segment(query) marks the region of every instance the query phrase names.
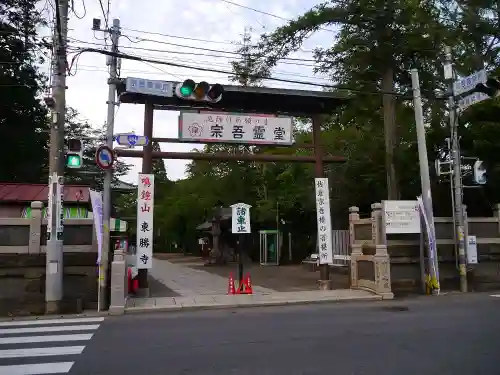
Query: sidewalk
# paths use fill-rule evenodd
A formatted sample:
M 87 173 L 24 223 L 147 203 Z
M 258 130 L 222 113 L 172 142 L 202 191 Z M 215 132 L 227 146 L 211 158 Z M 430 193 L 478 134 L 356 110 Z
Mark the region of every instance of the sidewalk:
M 377 301 L 382 300 L 381 296 L 375 295 L 365 291 L 345 289 L 344 290 L 316 291 L 284 292 L 278 292 L 271 294 L 237 295 L 205 295 L 173 297 L 128 299 L 125 314 L 144 312 L 177 311 L 232 308 L 274 306 L 327 303 L 346 301 Z
M 224 277 L 201 270 L 192 268 L 185 266 L 171 263 L 170 261 L 155 258 L 153 262 L 153 266 L 149 274 L 157 281 L 163 284 L 177 294 L 184 296 L 200 296 L 222 295 L 226 293 L 228 288 L 228 283 L 229 269 L 228 276 Z M 275 292 L 273 289 L 266 288 L 253 285 L 254 294 L 269 294 Z M 232 276 L 236 277 L 234 271 Z
M 358 301 L 381 300 L 382 298 L 367 291 L 346 289 L 340 289 L 324 291 L 312 290 L 277 291 L 273 289 L 257 286 L 253 281 L 253 295 L 227 295 L 228 283 L 227 276 L 222 276 L 223 272 L 219 275 L 185 265 L 175 264 L 167 260 L 155 258 L 150 274 L 156 283 L 164 286 L 168 293 L 155 293 L 149 298 L 128 298 L 125 313 L 165 311 L 174 311 L 200 309 L 213 309 L 246 307 L 291 305 L 346 301 Z M 229 276 L 230 267 L 225 271 Z

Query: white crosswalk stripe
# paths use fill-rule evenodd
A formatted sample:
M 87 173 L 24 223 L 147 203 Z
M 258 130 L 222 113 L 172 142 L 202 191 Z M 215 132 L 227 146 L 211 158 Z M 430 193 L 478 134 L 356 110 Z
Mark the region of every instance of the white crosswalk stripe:
M 94 317 L 90 318 L 56 319 L 0 322 L 0 375 L 30 375 L 67 374 L 71 369 L 77 356 L 81 354 L 99 326 L 104 321 L 104 317 Z

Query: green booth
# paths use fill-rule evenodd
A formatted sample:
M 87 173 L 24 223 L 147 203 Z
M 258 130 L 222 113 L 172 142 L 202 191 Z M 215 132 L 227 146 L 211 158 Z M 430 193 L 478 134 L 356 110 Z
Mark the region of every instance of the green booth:
M 280 260 L 282 240 L 282 234 L 277 230 L 259 230 L 260 240 L 260 265 L 271 265 L 278 266 Z

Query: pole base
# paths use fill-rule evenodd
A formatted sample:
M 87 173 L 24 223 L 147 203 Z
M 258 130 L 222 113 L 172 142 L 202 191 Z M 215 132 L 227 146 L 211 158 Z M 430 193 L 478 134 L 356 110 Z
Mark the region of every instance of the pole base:
M 332 281 L 330 280 L 318 280 L 317 282 L 319 290 L 332 290 Z
M 148 298 L 150 295 L 150 291 L 148 287 L 146 288 L 138 288 L 136 292 L 136 296 L 139 297 L 144 298 Z
M 57 314 L 62 313 L 62 301 L 46 301 L 45 306 L 45 313 L 48 314 Z

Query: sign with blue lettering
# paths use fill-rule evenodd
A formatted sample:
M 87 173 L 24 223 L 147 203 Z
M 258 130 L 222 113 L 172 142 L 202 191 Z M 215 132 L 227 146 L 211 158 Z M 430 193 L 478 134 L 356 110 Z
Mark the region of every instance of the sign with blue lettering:
M 124 146 L 131 148 L 133 148 L 136 146 L 146 146 L 149 142 L 148 136 L 136 135 L 132 133 L 128 133 L 130 134 L 118 134 L 114 136 L 115 140 L 119 145 Z

